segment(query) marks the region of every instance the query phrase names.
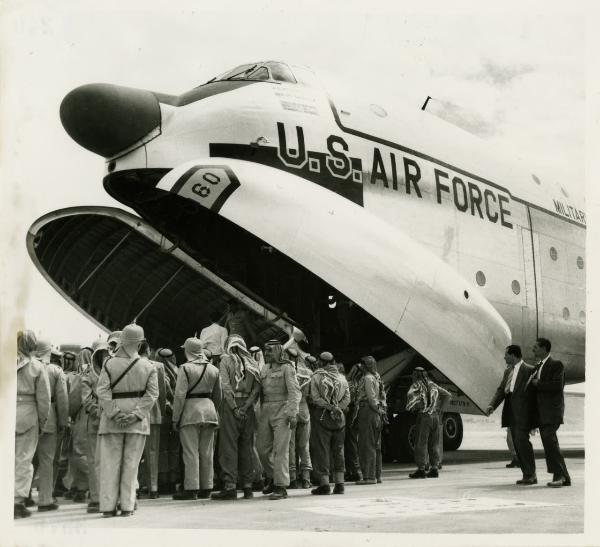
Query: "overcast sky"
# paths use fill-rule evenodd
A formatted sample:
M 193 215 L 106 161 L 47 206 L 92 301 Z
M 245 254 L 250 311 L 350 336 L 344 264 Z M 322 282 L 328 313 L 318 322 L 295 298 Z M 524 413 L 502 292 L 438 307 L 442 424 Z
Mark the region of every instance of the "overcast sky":
M 566 175 L 570 186 L 584 188 L 585 130 L 585 21 L 581 13 L 551 10 L 552 3 L 536 3 L 541 9 L 526 13 L 519 11 L 474 11 L 461 3 L 451 3 L 453 14 L 445 13 L 440 1 L 417 13 L 402 3 L 388 3 L 388 9 L 372 2 L 320 3 L 330 8 L 308 9 L 309 3 L 276 2 L 214 3 L 171 2 L 167 3 L 130 2 L 128 12 L 111 3 L 31 2 L 4 2 L 1 33 L 2 79 L 2 203 L 6 208 L 2 218 L 9 246 L 2 289 L 4 305 L 18 314 L 15 322 L 7 324 L 10 332 L 23 325 L 50 336 L 55 343 L 72 342 L 89 343 L 100 331 L 68 305 L 43 279 L 28 258 L 25 246 L 25 231 L 36 218 L 54 209 L 77 205 L 119 205 L 102 191 L 103 160 L 81 148 L 65 134 L 58 116 L 60 101 L 70 89 L 89 82 L 106 82 L 178 94 L 240 63 L 269 59 L 285 60 L 310 66 L 328 82 L 337 82 L 368 102 L 378 100 L 420 108 L 427 95 L 433 96 L 432 110 L 489 141 L 491 146 L 512 148 Z

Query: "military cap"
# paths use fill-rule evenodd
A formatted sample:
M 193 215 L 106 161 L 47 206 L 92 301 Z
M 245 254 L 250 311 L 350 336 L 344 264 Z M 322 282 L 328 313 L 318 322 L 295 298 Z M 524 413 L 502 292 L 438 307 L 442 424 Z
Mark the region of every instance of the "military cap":
M 203 352 L 203 345 L 199 338 L 193 337 L 189 337 L 191 338 L 187 338 L 183 345 L 181 347 L 188 353 L 193 356 L 200 356 Z
M 305 357 L 305 361 L 309 362 L 309 363 L 313 364 L 317 362 L 317 360 L 314 356 L 310 355 L 308 355 Z
M 158 356 L 163 357 L 165 358 L 170 357 L 173 355 L 173 351 L 169 348 L 160 348 L 157 353 Z
M 113 342 L 119 343 L 121 337 L 122 331 L 114 331 L 110 333 L 108 337 L 107 342 L 109 345 L 112 341 Z
M 124 344 L 144 341 L 144 331 L 142 327 L 134 323 L 126 326 L 123 330 L 120 337 L 120 343 Z

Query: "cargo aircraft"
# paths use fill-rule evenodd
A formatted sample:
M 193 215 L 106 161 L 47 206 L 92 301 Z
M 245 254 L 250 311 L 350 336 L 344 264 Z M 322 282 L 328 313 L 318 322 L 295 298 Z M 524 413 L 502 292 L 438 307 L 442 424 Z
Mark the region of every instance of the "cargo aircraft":
M 244 305 L 255 345 L 275 336 L 285 340 L 294 325 L 306 332 L 310 350 L 330 349 L 348 368 L 365 354 L 375 355 L 388 390 L 390 421 L 386 450 L 388 458 L 410 455 L 414 420 L 403 411 L 410 372 L 417 364 L 427 366 L 455 395 L 444 420 L 446 448 L 457 448 L 462 438 L 461 413 L 482 413 L 502 377 L 504 348 L 511 343 L 521 344 L 530 359 L 532 344 L 538 335 L 552 339 L 554 356 L 564 360 L 568 383 L 584 380 L 585 328 L 585 206 L 564 181 L 530 168 L 522 158 L 502 158 L 482 141 L 418 108 L 404 110 L 401 105 L 341 102 L 327 92 L 310 68 L 271 61 L 241 65 L 179 96 L 106 84 L 87 84 L 73 90 L 63 100 L 59 112 L 64 129 L 80 145 L 105 159 L 104 187 L 111 196 L 138 214 L 108 207 L 88 206 L 53 211 L 34 222 L 26 238 L 30 256 L 48 282 L 84 315 L 108 332 L 137 319 L 153 345 L 178 348 L 184 339 L 209 323 L 209 315 L 233 301 Z

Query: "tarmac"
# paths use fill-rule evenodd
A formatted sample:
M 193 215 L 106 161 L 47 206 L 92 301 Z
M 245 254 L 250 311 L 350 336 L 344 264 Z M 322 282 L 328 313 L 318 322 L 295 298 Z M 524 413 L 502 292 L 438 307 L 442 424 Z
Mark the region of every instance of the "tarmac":
M 499 428 L 499 410 L 492 418 L 464 416 L 464 442 L 459 450 L 446 453 L 439 479 L 408 479 L 414 465 L 396 463 L 384 465 L 383 482 L 377 485 L 361 486 L 347 483 L 345 495 L 314 496 L 307 490 L 289 490 L 289 499 L 272 502 L 257 492 L 254 499 L 233 501 L 221 502 L 208 500 L 174 501 L 167 495 L 155 500 L 140 499 L 138 511 L 131 517 L 104 518 L 100 515 L 85 513 L 86 505 L 60 500 L 60 510 L 47 513 L 33 512 L 32 517 L 15 521 L 15 531 L 73 530 L 78 528 L 95 529 L 154 528 L 229 530 L 372 533 L 376 532 L 415 533 L 509 534 L 522 533 L 581 534 L 584 530 L 584 512 L 585 454 L 583 430 L 583 396 L 568 396 L 565 424 L 559 429 L 558 436 L 572 480 L 571 487 L 550 488 L 545 485 L 552 478 L 547 472 L 539 435 L 533 437 L 539 484 L 532 486 L 518 486 L 514 482 L 522 476 L 519 469 L 508 469 L 504 466 L 509 460 L 504 431 Z

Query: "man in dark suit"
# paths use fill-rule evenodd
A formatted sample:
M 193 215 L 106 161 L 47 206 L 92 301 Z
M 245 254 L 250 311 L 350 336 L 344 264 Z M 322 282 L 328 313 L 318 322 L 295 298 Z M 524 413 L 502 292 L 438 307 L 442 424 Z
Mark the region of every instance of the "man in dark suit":
M 524 477 L 517 481 L 517 485 L 530 485 L 537 484 L 535 461 L 533 450 L 529 437 L 530 430 L 535 427 L 534 396 L 533 391 L 529 385 L 529 380 L 534 368 L 523 362 L 521 348 L 517 345 L 511 345 L 506 348 L 504 358 L 507 366 L 500 384 L 486 411 L 488 416 L 504 401 L 502 413 L 502 427 L 510 427 L 517 456 Z
M 534 372 L 531 377 L 531 385 L 535 394 L 535 405 L 540 434 L 545 454 L 548 472 L 553 474 L 553 480 L 546 485 L 552 487 L 571 486 L 571 480 L 564 459 L 561 453 L 556 432 L 563 422 L 564 408 L 564 366 L 561 361 L 552 359 L 550 355 L 551 343 L 547 338 L 538 338 L 533 348 L 533 352 L 537 362 Z

